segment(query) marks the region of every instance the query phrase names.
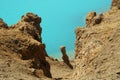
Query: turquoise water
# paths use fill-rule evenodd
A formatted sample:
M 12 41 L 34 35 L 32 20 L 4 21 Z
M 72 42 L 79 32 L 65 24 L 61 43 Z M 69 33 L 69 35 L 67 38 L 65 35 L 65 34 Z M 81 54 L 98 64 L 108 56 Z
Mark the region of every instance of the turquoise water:
M 73 57 L 74 51 L 75 34 L 74 31 L 77 26 L 84 26 L 85 24 L 85 17 L 87 13 L 91 11 L 95 11 L 99 13 L 102 12 L 106 12 L 104 11 L 109 10 L 111 4 L 111 0 L 33 0 L 1 0 L 0 3 L 0 8 L 1 12 L 0 13 L 0 17 L 4 19 L 5 23 L 6 21 L 8 25 L 15 24 L 21 17 L 21 16 L 27 12 L 32 12 L 42 17 L 42 21 L 41 25 L 43 29 L 42 34 L 43 42 L 45 43 L 47 48 L 46 49 L 49 55 L 55 57 L 60 58 L 61 56 L 61 54 L 59 48 L 61 45 L 65 45 L 69 56 Z

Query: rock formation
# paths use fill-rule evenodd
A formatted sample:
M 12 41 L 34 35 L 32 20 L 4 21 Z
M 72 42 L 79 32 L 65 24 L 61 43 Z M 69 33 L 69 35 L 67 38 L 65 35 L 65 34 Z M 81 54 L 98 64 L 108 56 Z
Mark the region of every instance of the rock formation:
M 92 22 L 94 17 L 96 16 L 96 12 L 92 12 L 88 13 L 88 15 L 86 17 L 86 26 L 89 26 L 91 22 Z
M 72 63 L 74 67 L 73 71 L 72 66 L 66 53 L 65 46 L 62 46 L 60 49 L 63 55 L 62 59 L 63 59 L 64 62 L 60 62 L 48 56 L 46 50 L 45 51 L 46 46 L 42 41 L 41 35 L 42 29 L 39 24 L 41 23 L 41 18 L 36 15 L 32 13 L 27 13 L 26 15 L 22 16 L 21 20 L 16 24 L 9 27 L 7 25 L 1 18 L 0 21 L 0 80 L 40 80 L 50 80 L 54 76 L 53 80 L 120 80 L 120 9 L 119 5 L 120 0 L 113 0 L 112 3 L 111 9 L 110 11 L 103 14 L 96 14 L 96 12 L 91 12 L 87 15 L 86 20 L 86 27 L 82 28 L 78 27 L 75 31 L 76 35 L 75 48 L 75 58 L 73 62 Z M 46 76 L 50 78 L 48 78 L 44 77 Z M 69 66 L 70 68 L 67 67 Z M 40 78 L 43 77 L 45 78 Z
M 86 17 L 86 27 L 91 27 L 97 24 L 100 24 L 103 19 L 103 14 L 96 14 L 96 12 L 89 12 L 87 16 Z
M 120 32 L 120 10 L 115 10 L 117 11 L 111 10 L 110 11 L 104 14 L 104 20 L 101 21 L 101 24 L 97 25 L 92 25 L 92 27 L 77 28 L 75 31 L 76 35 L 75 50 L 75 69 L 72 80 L 120 80 L 120 74 L 119 76 L 120 68 Z M 113 0 L 112 6 L 113 8 L 113 3 L 117 8 L 120 0 Z M 90 20 L 91 18 L 92 20 L 95 15 L 95 13 L 91 12 L 92 16 L 91 15 Z M 98 19 L 97 24 L 99 21 Z M 101 14 L 100 16 L 102 16 Z
M 8 28 L 7 24 L 5 23 L 4 22 L 0 17 L 0 29 L 3 28 Z
M 69 65 L 70 67 L 69 61 L 66 62 L 68 65 L 61 61 L 59 61 L 49 56 L 48 55 L 45 49 L 46 47 L 46 46 L 42 41 L 41 35 L 42 29 L 40 25 L 41 19 L 41 18 L 36 15 L 32 13 L 27 13 L 27 14 L 22 16 L 20 21 L 16 24 L 13 25 L 9 27 L 7 25 L 1 18 L 0 21 L 0 80 L 39 80 L 52 80 L 50 79 L 57 80 L 62 79 L 69 80 L 68 78 L 73 72 L 74 71 L 67 66 Z M 65 59 L 69 60 L 68 57 Z
M 120 0 L 112 0 L 112 4 L 111 8 L 113 8 L 120 9 Z
M 11 26 L 11 27 L 8 28 L 6 24 L 5 24 L 1 18 L 0 23 L 0 51 L 8 51 L 12 53 L 15 53 L 20 56 L 21 59 L 26 60 L 31 60 L 29 59 L 33 60 L 33 64 L 32 67 L 34 67 L 36 69 L 42 69 L 44 73 L 44 75 L 51 78 L 52 77 L 50 71 L 50 66 L 48 62 L 47 62 L 45 58 L 47 55 L 45 48 L 45 44 L 43 43 L 42 42 L 41 34 L 42 30 L 42 29 L 39 24 L 40 24 L 41 20 L 41 18 L 36 15 L 35 15 L 32 13 L 27 13 L 26 15 L 22 16 L 21 20 L 16 24 Z
M 65 64 L 66 63 L 72 70 L 73 68 L 73 67 L 70 63 L 68 55 L 67 57 L 65 46 L 61 46 L 60 49 L 62 54 L 62 58 Z

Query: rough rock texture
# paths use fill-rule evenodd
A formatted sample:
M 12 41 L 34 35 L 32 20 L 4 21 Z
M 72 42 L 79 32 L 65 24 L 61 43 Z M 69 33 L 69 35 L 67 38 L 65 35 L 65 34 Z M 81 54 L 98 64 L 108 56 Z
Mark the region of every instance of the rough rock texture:
M 120 45 L 120 10 L 112 10 L 104 14 L 104 18 L 101 23 L 102 24 L 92 26 L 90 27 L 81 28 L 77 28 L 75 32 L 76 32 L 75 52 L 75 69 L 72 80 L 120 80 Z M 114 0 L 116 1 L 118 0 Z
M 69 57 L 67 56 L 66 51 L 66 47 L 65 46 L 61 46 L 60 49 L 62 54 L 62 58 L 65 64 L 66 63 L 72 70 L 73 68 L 73 67 L 70 63 Z
M 96 12 L 89 12 L 87 16 L 86 17 L 86 27 L 91 27 L 97 24 L 100 24 L 103 19 L 103 14 L 96 14 Z
M 120 0 L 112 0 L 112 4 L 111 8 L 113 8 L 120 9 Z
M 70 69 L 68 65 L 62 61 L 58 61 L 57 59 L 52 58 L 49 56 L 47 54 L 46 49 L 45 51 L 46 46 L 42 41 L 41 35 L 42 29 L 40 26 L 41 18 L 36 15 L 35 15 L 32 13 L 27 13 L 26 15 L 22 16 L 20 21 L 16 24 L 9 27 L 7 25 L 1 18 L 0 21 L 0 80 L 69 80 L 69 78 L 72 74 L 73 73 L 73 69 Z M 72 60 L 72 64 L 74 65 L 74 63 Z
M 9 29 L 7 26 L 3 21 L 4 20 L 0 20 L 0 52 L 9 52 L 9 56 L 11 54 L 12 57 L 13 54 L 10 53 L 15 53 L 15 54 L 19 55 L 20 58 L 24 60 L 32 60 L 31 67 L 34 67 L 35 69 L 39 69 L 43 70 L 44 75 L 51 78 L 52 77 L 50 71 L 50 66 L 48 62 L 46 61 L 45 57 L 47 54 L 45 48 L 45 44 L 42 43 L 41 36 L 41 32 L 42 30 L 39 24 L 40 24 L 41 20 L 41 18 L 36 15 L 35 15 L 32 13 L 27 13 L 26 15 L 22 16 L 21 20 L 17 23 L 18 24 L 12 25 Z
M 96 16 L 96 12 L 89 12 L 87 16 L 86 17 L 86 26 L 88 27 L 92 21 L 95 16 Z
M 8 28 L 7 24 L 5 23 L 4 22 L 0 17 L 0 30 L 2 28 L 6 28 L 4 29 Z

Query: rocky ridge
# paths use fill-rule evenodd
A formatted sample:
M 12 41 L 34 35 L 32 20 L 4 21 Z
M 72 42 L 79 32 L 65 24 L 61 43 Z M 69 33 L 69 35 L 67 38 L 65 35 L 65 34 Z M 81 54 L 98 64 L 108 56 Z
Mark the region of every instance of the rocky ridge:
M 75 31 L 76 35 L 75 50 L 75 61 L 74 59 L 75 65 L 75 69 L 72 80 L 120 80 L 120 43 L 120 10 L 118 7 L 119 6 L 119 2 L 120 0 L 113 0 L 111 9 L 110 11 L 103 14 L 101 20 L 98 24 L 92 24 L 97 22 L 96 21 L 95 16 L 98 15 L 94 12 L 89 13 L 87 17 L 86 18 L 86 27 L 82 28 L 78 27 Z M 113 8 L 116 7 L 117 7 L 117 8 Z M 87 24 L 88 23 L 90 24 Z
M 39 24 L 40 24 L 41 20 L 41 18 L 36 15 L 35 15 L 31 13 L 27 13 L 26 15 L 22 16 L 21 20 L 16 24 L 10 27 L 7 26 L 3 21 L 3 20 L 0 21 L 1 25 L 0 34 L 1 35 L 0 40 L 0 53 L 2 54 L 6 52 L 9 52 L 9 54 L 7 54 L 12 56 L 14 52 L 15 53 L 17 57 L 19 54 L 19 58 L 21 58 L 23 60 L 30 60 L 31 58 L 32 64 L 28 67 L 34 67 L 36 69 L 40 69 L 42 70 L 44 75 L 48 77 L 52 78 L 50 71 L 50 67 L 48 62 L 46 61 L 45 57 L 47 54 L 45 49 L 45 45 L 46 44 L 42 43 L 41 36 L 41 32 L 42 30 Z
M 63 62 L 56 59 L 50 57 L 45 50 L 46 46 L 42 41 L 41 35 L 42 29 L 40 26 L 41 20 L 41 18 L 36 15 L 32 13 L 27 13 L 26 15 L 22 16 L 20 21 L 16 24 L 9 27 L 1 18 L 0 21 L 0 80 L 119 80 L 120 78 L 120 43 L 120 15 L 119 4 L 120 0 L 113 0 L 111 9 L 110 11 L 103 14 L 98 14 L 95 12 L 90 12 L 86 17 L 86 27 L 82 28 L 78 27 L 75 31 L 76 35 L 75 50 L 75 59 L 76 60 L 72 61 L 73 70 L 68 67 L 68 64 L 71 64 L 71 61 L 68 61 L 69 59 L 66 54 L 65 48 L 64 46 L 60 48 L 63 55 Z
M 49 56 L 48 55 L 45 49 L 46 47 L 46 46 L 42 41 L 41 32 L 42 34 L 42 29 L 40 25 L 41 21 L 41 17 L 39 17 L 36 15 L 32 13 L 27 13 L 27 14 L 22 16 L 20 21 L 18 23 L 11 26 L 7 26 L 7 25 L 1 18 L 0 21 L 0 80 L 42 80 L 56 80 L 60 79 L 67 80 L 69 76 L 72 71 L 64 62 L 54 59 Z M 58 76 L 58 73 L 62 73 L 60 74 Z M 63 79 L 64 78 L 66 79 Z

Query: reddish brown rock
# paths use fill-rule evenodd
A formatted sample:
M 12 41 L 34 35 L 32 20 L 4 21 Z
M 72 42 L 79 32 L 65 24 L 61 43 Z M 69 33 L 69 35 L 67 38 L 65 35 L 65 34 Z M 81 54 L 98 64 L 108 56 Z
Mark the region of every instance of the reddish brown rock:
M 22 16 L 21 20 L 17 23 L 18 24 L 13 26 L 22 32 L 22 33 L 26 33 L 30 35 L 35 39 L 40 42 L 42 42 L 41 34 L 42 30 L 41 25 L 40 27 L 41 18 L 36 15 L 35 15 L 32 13 L 27 13 L 26 15 Z
M 72 70 L 73 68 L 73 67 L 70 63 L 68 55 L 67 57 L 65 46 L 61 46 L 60 49 L 62 54 L 62 58 L 65 64 L 66 63 Z
M 7 24 L 3 21 L 4 20 L 0 18 L 0 30 L 2 28 L 7 29 L 8 28 Z
M 39 69 L 43 70 L 44 75 L 51 78 L 52 77 L 50 71 L 50 66 L 48 62 L 46 61 L 45 57 L 48 56 L 46 51 L 45 49 L 46 47 L 44 43 L 42 43 L 41 35 L 42 29 L 40 26 L 41 18 L 36 15 L 32 13 L 27 13 L 27 14 L 23 16 L 21 20 L 16 24 L 15 25 L 8 29 L 4 29 L 4 30 L 0 28 L 1 33 L 0 34 L 0 50 L 8 51 L 14 53 L 18 54 L 19 55 L 21 59 L 26 60 L 31 60 L 29 59 L 33 60 L 33 65 L 32 65 L 35 69 Z M 7 26 L 2 22 L 4 21 L 0 20 L 0 26 L 3 26 L 1 27 L 7 28 Z

